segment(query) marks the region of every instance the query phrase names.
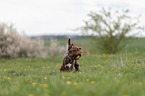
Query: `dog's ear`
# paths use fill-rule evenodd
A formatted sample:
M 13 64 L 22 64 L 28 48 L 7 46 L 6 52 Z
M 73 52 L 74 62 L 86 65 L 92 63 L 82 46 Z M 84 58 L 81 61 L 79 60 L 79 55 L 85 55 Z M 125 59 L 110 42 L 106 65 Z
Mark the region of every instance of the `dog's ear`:
M 71 44 L 71 39 L 69 37 L 68 42 L 68 46 L 72 45 Z
M 73 44 L 72 42 L 71 44 L 71 39 L 69 37 L 68 42 L 68 50 L 70 50 L 72 48 Z

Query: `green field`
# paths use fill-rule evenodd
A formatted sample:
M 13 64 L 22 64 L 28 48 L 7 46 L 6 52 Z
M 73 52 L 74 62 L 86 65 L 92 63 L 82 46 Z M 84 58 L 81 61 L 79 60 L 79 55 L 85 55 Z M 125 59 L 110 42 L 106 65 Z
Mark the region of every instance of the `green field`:
M 145 43 L 144 45 L 145 39 L 143 38 L 134 40 L 127 48 L 115 55 L 100 54 L 95 45 L 92 44 L 90 39 L 85 39 L 75 40 L 72 42 L 76 42 L 76 45 L 80 45 L 83 50 L 87 50 L 91 53 L 89 55 L 85 55 L 80 58 L 79 62 L 81 66 L 81 72 L 66 72 L 60 73 L 59 68 L 61 64 L 62 58 L 61 56 L 56 57 L 40 58 L 31 59 L 27 58 L 8 60 L 0 60 L 0 96 L 145 96 Z M 60 40 L 61 45 L 65 45 L 66 40 Z M 49 46 L 49 41 L 45 44 Z

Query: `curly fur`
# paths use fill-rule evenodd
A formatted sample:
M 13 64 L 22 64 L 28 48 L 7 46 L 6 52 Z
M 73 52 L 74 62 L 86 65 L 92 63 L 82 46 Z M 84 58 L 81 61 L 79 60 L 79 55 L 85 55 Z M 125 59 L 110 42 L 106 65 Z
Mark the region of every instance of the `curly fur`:
M 68 42 L 68 49 L 66 53 L 64 54 L 61 67 L 60 68 L 60 72 L 65 71 L 74 71 L 74 68 L 76 71 L 80 71 L 80 64 L 78 62 L 79 58 L 82 56 L 82 52 L 80 47 L 75 46 L 71 43 L 71 39 L 69 37 Z

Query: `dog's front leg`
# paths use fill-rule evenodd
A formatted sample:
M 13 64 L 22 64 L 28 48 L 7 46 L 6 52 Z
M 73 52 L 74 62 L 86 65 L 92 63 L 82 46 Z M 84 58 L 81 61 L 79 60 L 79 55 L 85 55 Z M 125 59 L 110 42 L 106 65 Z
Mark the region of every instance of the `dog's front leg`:
M 63 58 L 62 64 L 60 68 L 60 72 L 67 71 L 69 70 L 66 68 L 67 62 L 66 58 Z
M 74 59 L 72 66 L 71 67 L 71 71 L 73 72 L 74 71 L 75 61 Z
M 80 65 L 76 59 L 75 64 L 75 69 L 76 71 L 80 71 L 81 69 L 80 70 Z

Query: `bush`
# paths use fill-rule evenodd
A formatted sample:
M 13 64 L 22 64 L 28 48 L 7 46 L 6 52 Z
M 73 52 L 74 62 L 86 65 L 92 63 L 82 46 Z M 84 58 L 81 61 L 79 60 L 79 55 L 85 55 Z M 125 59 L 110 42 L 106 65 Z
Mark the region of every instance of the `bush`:
M 63 56 L 67 49 L 68 48 L 64 46 L 60 46 L 57 40 L 51 40 L 50 43 L 50 45 L 48 49 L 49 55 L 50 56 Z
M 18 34 L 17 30 L 13 27 L 13 24 L 0 23 L 0 59 L 4 58 L 6 59 L 17 58 L 26 57 L 30 58 L 39 57 L 46 57 L 48 54 L 47 50 L 46 52 L 46 47 L 44 47 L 44 43 L 43 41 L 39 39 L 35 40 L 32 40 L 24 35 L 22 35 Z

